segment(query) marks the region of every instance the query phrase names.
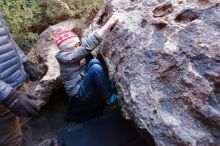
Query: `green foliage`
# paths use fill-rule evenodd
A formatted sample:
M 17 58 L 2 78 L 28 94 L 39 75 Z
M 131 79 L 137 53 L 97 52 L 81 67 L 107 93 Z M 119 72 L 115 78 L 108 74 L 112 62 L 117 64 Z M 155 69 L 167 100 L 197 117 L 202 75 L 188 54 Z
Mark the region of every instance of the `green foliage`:
M 102 0 L 83 0 L 85 1 L 79 0 L 68 0 L 67 2 L 70 7 L 71 11 L 76 13 L 75 14 L 75 15 L 79 15 L 81 17 L 87 18 L 91 16 L 92 15 L 97 12 L 102 5 L 104 1 Z
M 9 25 L 10 30 L 14 38 L 17 43 L 23 50 L 27 51 L 31 48 L 32 44 L 36 41 L 39 33 L 40 33 L 49 26 L 70 18 L 84 18 L 90 21 L 95 15 L 105 0 L 12 0 L 0 0 L 0 7 Z
M 33 42 L 37 40 L 38 34 L 34 33 L 30 30 L 31 26 L 35 25 L 35 24 L 39 23 L 39 22 L 36 17 L 37 13 L 39 13 L 39 9 L 35 1 L 33 0 L 17 0 L 13 1 L 9 0 L 0 0 L 0 9 L 2 10 L 3 14 L 5 17 L 10 29 L 10 31 L 12 34 L 14 38 L 17 43 L 22 49 L 26 51 L 29 50 Z
M 104 1 L 105 0 L 43 0 L 45 1 L 41 2 L 42 12 L 43 19 L 48 21 L 48 20 L 52 23 L 60 20 L 72 17 L 77 18 L 84 18 L 88 19 L 89 17 L 93 17 L 102 5 Z

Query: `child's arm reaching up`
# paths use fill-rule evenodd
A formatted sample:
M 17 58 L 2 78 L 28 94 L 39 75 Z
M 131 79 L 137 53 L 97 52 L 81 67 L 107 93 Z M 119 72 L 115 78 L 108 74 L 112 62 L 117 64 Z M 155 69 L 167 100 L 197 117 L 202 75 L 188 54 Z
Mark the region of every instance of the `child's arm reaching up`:
M 101 29 L 97 31 L 100 37 L 103 38 L 104 36 L 111 28 L 118 20 L 117 16 L 115 15 L 113 15 Z
M 56 56 L 59 62 L 67 63 L 71 63 L 78 62 L 81 60 L 89 53 L 99 45 L 102 40 L 104 36 L 111 28 L 117 21 L 118 20 L 116 16 L 114 14 L 106 23 L 104 26 L 97 31 L 93 33 L 83 42 L 81 46 L 75 49 L 67 54 L 64 51 L 60 51 Z M 67 55 L 64 55 L 65 54 Z

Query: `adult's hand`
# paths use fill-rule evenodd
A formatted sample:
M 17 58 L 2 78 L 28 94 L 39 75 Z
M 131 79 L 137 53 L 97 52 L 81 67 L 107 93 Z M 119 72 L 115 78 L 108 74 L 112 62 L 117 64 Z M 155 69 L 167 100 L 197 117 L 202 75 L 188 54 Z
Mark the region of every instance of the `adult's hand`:
M 21 116 L 28 117 L 38 115 L 39 110 L 40 112 L 40 107 L 37 105 L 36 100 L 39 98 L 35 96 L 27 93 L 25 92 L 14 90 L 2 103 L 7 107 L 13 111 L 17 116 Z
M 35 81 L 36 80 L 38 80 L 42 77 L 43 73 L 44 72 L 41 72 L 39 68 L 38 68 L 36 64 L 35 64 L 30 61 L 27 61 L 23 63 L 24 67 L 25 70 L 27 74 L 29 74 L 31 79 Z

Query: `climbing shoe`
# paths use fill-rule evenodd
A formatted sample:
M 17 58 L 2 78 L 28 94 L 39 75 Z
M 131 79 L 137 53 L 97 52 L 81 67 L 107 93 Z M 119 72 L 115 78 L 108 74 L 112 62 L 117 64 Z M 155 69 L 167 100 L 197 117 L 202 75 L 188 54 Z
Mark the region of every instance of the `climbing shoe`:
M 117 105 L 118 103 L 118 99 L 117 94 L 113 93 L 111 97 L 106 100 L 107 105 Z

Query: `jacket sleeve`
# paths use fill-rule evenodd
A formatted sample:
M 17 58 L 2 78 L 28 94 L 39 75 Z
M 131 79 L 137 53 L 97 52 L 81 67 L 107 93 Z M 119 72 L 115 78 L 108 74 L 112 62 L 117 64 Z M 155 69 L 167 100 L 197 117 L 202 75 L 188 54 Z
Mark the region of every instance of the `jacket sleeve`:
M 84 58 L 85 58 L 85 56 L 93 50 L 101 43 L 102 39 L 97 32 L 92 33 L 85 41 L 84 41 L 80 47 L 74 50 L 72 50 L 74 51 L 66 55 L 61 54 L 63 53 L 62 51 L 57 54 L 56 57 L 57 58 L 59 62 L 67 63 L 71 63 L 78 62 Z
M 11 40 L 11 41 L 15 47 L 21 61 L 23 63 L 27 61 L 27 57 L 17 44 L 13 39 L 12 37 Z
M 10 93 L 14 90 L 10 85 L 2 81 L 0 81 L 0 102 L 1 102 L 6 98 L 7 98 Z
M 9 39 L 12 44 L 13 46 L 14 44 L 14 48 L 15 47 L 20 59 L 22 63 L 26 61 L 27 61 L 27 57 L 23 52 L 22 50 L 21 52 L 21 50 L 17 44 L 14 40 L 10 33 L 10 31 L 7 25 L 7 23 L 6 23 L 2 13 L 0 9 L 0 16 L 2 19 L 1 18 L 4 28 L 6 29 L 8 36 Z

